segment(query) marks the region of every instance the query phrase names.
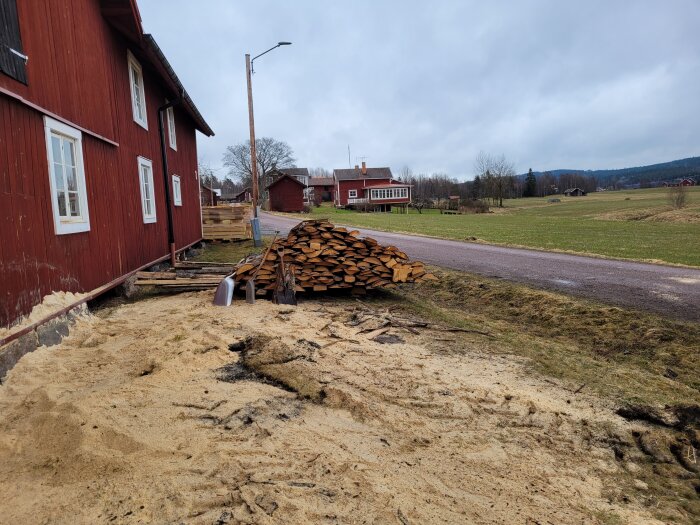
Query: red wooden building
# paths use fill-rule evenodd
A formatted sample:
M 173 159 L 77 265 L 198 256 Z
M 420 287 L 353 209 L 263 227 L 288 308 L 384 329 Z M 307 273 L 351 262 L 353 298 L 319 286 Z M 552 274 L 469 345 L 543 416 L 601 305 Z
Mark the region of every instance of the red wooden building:
M 0 327 L 7 326 L 53 291 L 85 292 L 117 285 L 131 272 L 154 263 L 170 253 L 169 226 L 166 192 L 172 204 L 172 229 L 177 250 L 201 240 L 200 198 L 195 131 L 213 135 L 153 38 L 144 33 L 135 0 L 0 0 L 0 111 Z M 163 175 L 159 110 L 169 100 L 178 104 L 163 111 L 168 172 Z
M 270 210 L 282 212 L 301 212 L 304 208 L 304 193 L 306 186 L 297 178 L 286 173 L 280 172 L 281 174 L 270 184 L 265 188 L 269 193 Z
M 200 188 L 200 201 L 202 206 L 217 206 L 220 199 L 216 189 L 201 183 Z
M 308 184 L 312 191 L 309 194 L 315 204 L 320 204 L 323 202 L 334 202 L 335 198 L 335 181 L 333 177 L 310 177 Z
M 340 207 L 346 207 L 367 206 L 372 209 L 389 211 L 392 205 L 407 206 L 411 201 L 411 185 L 402 183 L 394 180 L 390 168 L 386 167 L 378 168 L 367 168 L 365 162 L 362 162 L 362 167 L 357 166 L 353 169 L 336 169 L 333 173 L 335 184 L 335 206 Z

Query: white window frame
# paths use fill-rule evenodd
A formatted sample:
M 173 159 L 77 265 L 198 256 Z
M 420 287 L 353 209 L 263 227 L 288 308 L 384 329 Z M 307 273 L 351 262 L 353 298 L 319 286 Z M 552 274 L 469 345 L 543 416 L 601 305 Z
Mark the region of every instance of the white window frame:
M 409 197 L 409 187 L 397 187 L 399 188 L 375 189 L 371 189 L 371 200 L 385 200 L 408 199 Z
M 348 198 L 357 198 L 357 190 L 355 189 L 352 189 L 348 190 Z
M 153 179 L 153 168 L 152 161 L 144 157 L 139 156 L 137 159 L 138 175 L 141 199 L 143 222 L 146 224 L 157 222 L 156 203 Z M 152 213 L 147 213 L 147 196 L 145 192 L 147 186 L 150 188 L 151 209 Z M 144 180 L 143 167 L 148 167 L 148 180 Z
M 57 235 L 71 234 L 90 231 L 90 223 L 85 178 L 82 144 L 82 133 L 78 130 L 45 115 L 44 120 L 51 195 L 51 204 L 54 221 L 55 231 Z M 74 145 L 74 152 L 77 184 L 78 198 L 81 213 L 79 217 L 61 217 L 57 203 L 58 194 L 55 177 L 53 172 L 54 160 L 52 144 L 52 139 L 54 135 L 72 140 Z M 67 210 L 70 204 L 66 203 Z
M 172 175 L 173 200 L 174 206 L 182 206 L 182 202 L 181 183 L 180 177 L 177 175 Z
M 171 149 L 177 151 L 177 143 L 175 121 L 174 113 L 174 109 L 171 105 L 166 111 L 167 122 L 168 134 L 169 145 Z
M 140 64 L 129 50 L 127 51 L 128 67 L 131 97 L 133 120 L 145 129 L 148 130 L 148 125 L 146 99 L 144 83 L 143 70 Z M 141 94 L 143 117 L 139 116 L 137 106 L 137 94 L 134 89 L 134 84 L 138 84 Z M 138 79 L 134 79 L 134 69 L 138 74 Z

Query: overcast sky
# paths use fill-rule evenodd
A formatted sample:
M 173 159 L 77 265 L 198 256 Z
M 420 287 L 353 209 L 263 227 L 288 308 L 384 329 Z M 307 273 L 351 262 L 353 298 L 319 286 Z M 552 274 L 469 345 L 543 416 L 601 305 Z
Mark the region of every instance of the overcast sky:
M 277 49 L 256 61 L 253 83 L 257 137 L 268 136 L 290 143 L 300 167 L 347 168 L 349 144 L 353 166 L 364 156 L 369 166 L 390 166 L 396 175 L 404 165 L 419 173 L 444 172 L 461 179 L 471 178 L 475 155 L 480 151 L 506 155 L 519 172 L 563 168 L 597 169 L 635 166 L 700 155 L 700 1 L 505 1 L 328 1 L 138 0 L 145 31 L 153 34 L 216 136 L 198 136 L 199 158 L 224 176 L 221 158 L 226 146 L 247 140 L 248 128 L 244 53 L 258 54 L 280 41 L 292 41 L 293 45 Z

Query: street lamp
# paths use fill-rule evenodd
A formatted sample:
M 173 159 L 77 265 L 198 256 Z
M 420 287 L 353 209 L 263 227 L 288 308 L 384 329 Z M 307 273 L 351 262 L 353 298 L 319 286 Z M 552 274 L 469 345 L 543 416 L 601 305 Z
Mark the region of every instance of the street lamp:
M 251 162 L 252 182 L 252 203 L 254 212 L 254 216 L 251 222 L 252 223 L 254 246 L 262 246 L 262 244 L 257 209 L 259 196 L 258 183 L 257 161 L 256 152 L 254 123 L 254 119 L 251 76 L 253 72 L 253 64 L 254 60 L 281 46 L 291 45 L 291 42 L 278 42 L 278 44 L 251 59 L 249 54 L 245 54 L 246 62 L 247 88 L 248 94 L 249 123 L 250 133 Z

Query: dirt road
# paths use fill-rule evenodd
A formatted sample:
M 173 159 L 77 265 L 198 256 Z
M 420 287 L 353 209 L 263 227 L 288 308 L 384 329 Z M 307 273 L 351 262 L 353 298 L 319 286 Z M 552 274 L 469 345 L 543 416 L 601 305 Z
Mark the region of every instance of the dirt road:
M 467 242 L 455 241 L 357 228 L 364 234 L 377 239 L 380 243 L 396 245 L 412 257 L 434 265 L 522 283 L 545 289 L 554 290 L 613 304 L 645 310 L 685 320 L 700 321 L 700 270 L 541 251 L 505 247 Z M 273 229 L 285 232 L 298 223 L 297 219 L 262 213 L 261 220 L 263 229 Z
M 381 523 L 393 524 L 456 523 L 495 524 L 509 523 L 656 524 L 642 490 L 610 480 L 610 476 L 636 476 L 646 459 L 632 437 L 645 431 L 615 415 L 610 405 L 587 394 L 533 376 L 521 358 L 489 354 L 482 341 L 423 328 L 419 334 L 398 330 L 399 344 L 378 344 L 363 333 L 381 314 L 352 299 L 342 303 L 307 301 L 294 309 L 259 300 L 253 307 L 239 301 L 229 308 L 213 307 L 211 291 L 143 300 L 79 320 L 59 346 L 41 348 L 23 357 L 0 388 L 0 521 L 7 523 L 95 524 L 180 523 L 194 524 Z M 230 343 L 249 341 L 233 353 Z M 624 462 L 617 450 L 624 446 Z

